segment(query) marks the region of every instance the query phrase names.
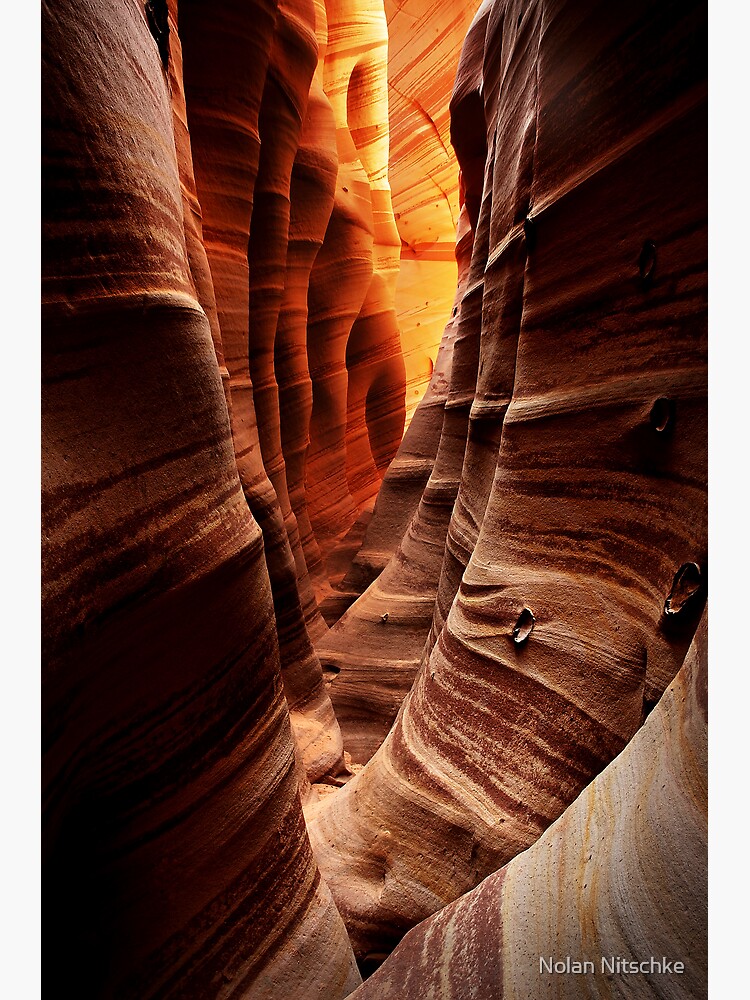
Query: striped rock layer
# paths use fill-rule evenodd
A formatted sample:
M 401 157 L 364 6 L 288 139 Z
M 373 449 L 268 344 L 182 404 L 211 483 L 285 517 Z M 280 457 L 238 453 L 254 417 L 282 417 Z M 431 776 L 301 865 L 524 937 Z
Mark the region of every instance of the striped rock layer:
M 271 7 L 261 0 L 257 6 L 227 1 L 222 7 L 186 2 L 180 8 L 188 118 L 203 225 L 204 242 L 212 273 L 229 388 L 231 422 L 237 468 L 248 505 L 263 532 L 265 556 L 271 582 L 285 688 L 303 766 L 312 781 L 343 766 L 341 739 L 308 628 L 317 636 L 325 629 L 317 610 L 286 485 L 280 438 L 279 404 L 273 368 L 275 333 L 286 269 L 291 173 L 317 55 L 313 5 Z M 280 67 L 292 64 L 297 73 L 285 77 Z M 271 130 L 273 139 L 262 142 L 263 132 Z M 260 392 L 261 411 L 256 413 L 256 394 Z M 280 122 L 275 131 L 269 121 Z
M 349 754 L 356 763 L 365 763 L 383 742 L 415 677 L 432 619 L 448 524 L 458 488 L 465 433 L 455 436 L 449 408 L 455 342 L 458 334 L 459 306 L 465 286 L 473 234 L 463 207 L 457 245 L 460 278 L 453 313 L 443 337 L 430 384 L 404 436 L 401 445 L 382 482 L 373 513 L 362 544 L 338 590 L 347 604 L 355 600 L 357 592 L 365 591 L 316 646 L 325 674 L 332 678 L 330 693 Z
M 646 940 L 690 955 L 689 975 L 663 996 L 702 996 L 705 952 L 699 876 L 704 864 L 701 685 L 694 655 L 657 711 L 648 715 L 684 660 L 703 609 L 706 585 L 705 462 L 705 11 L 693 2 L 610 6 L 599 0 L 486 0 L 477 11 L 415 0 L 121 0 L 44 4 L 43 318 L 44 858 L 49 978 L 89 997 L 344 998 L 361 982 L 344 921 L 359 958 L 392 948 L 409 928 L 512 862 L 408 939 L 363 995 L 537 996 L 537 953 L 553 955 L 557 919 L 570 954 L 609 950 L 641 958 Z M 340 784 L 345 758 L 336 707 L 348 750 L 366 768 L 315 806 L 309 836 L 300 809 L 312 779 Z M 654 861 L 653 885 L 642 883 L 643 856 Z M 448 113 L 453 66 L 467 28 Z M 588 783 L 638 734 L 597 783 Z
M 534 845 L 465 896 L 414 928 L 370 979 L 351 996 L 357 1000 L 564 1000 L 611 998 L 655 1000 L 700 1000 L 707 996 L 707 643 L 705 617 L 681 669 L 633 741 L 590 785 Z
M 339 720 L 346 733 L 347 747 L 356 762 L 366 762 L 384 739 L 414 679 L 432 619 L 437 616 L 448 590 L 448 606 L 456 591 L 446 580 L 461 578 L 445 549 L 447 529 L 458 491 L 465 452 L 469 412 L 476 382 L 487 225 L 485 216 L 479 229 L 478 205 L 481 200 L 486 148 L 482 109 L 478 118 L 474 104 L 479 98 L 484 31 L 489 4 L 485 3 L 477 14 L 464 45 L 452 103 L 456 119 L 482 126 L 481 137 L 466 149 L 454 137 L 455 148 L 464 153 L 460 178 L 462 204 L 454 255 L 460 271 L 456 295 L 428 391 L 423 398 L 381 486 L 372 519 L 348 574 L 337 588 L 340 594 L 339 615 L 369 586 L 367 593 L 317 646 L 326 674 L 335 680 L 331 692 Z M 469 552 L 457 567 L 462 571 Z M 379 626 L 387 621 L 387 633 Z
M 326 235 L 311 275 L 309 292 L 308 351 L 313 392 L 307 472 L 307 508 L 323 562 L 317 573 L 326 582 L 324 560 L 354 523 L 361 508 L 375 497 L 383 474 L 398 447 L 404 429 L 404 362 L 395 310 L 395 286 L 399 265 L 399 241 L 392 210 L 388 174 L 389 140 L 387 74 L 388 36 L 382 0 L 327 0 L 327 42 L 321 82 L 332 107 L 336 131 L 338 169 L 333 210 Z
M 479 0 L 458 4 L 445 0 L 385 0 L 389 37 L 389 109 L 391 156 L 390 180 L 395 217 L 401 242 L 401 262 L 396 289 L 396 304 L 405 359 L 407 384 L 406 405 L 408 424 L 431 379 L 432 366 L 447 318 L 451 312 L 456 284 L 454 241 L 460 208 L 458 167 L 450 139 L 449 99 L 464 38 Z
M 442 428 L 443 401 L 449 382 L 449 365 L 458 304 L 464 288 L 460 275 L 456 291 L 456 259 L 461 264 L 471 246 L 471 227 L 462 215 L 458 164 L 450 139 L 449 99 L 463 38 L 471 20 L 474 5 L 427 4 L 420 0 L 406 0 L 398 5 L 386 0 L 385 7 L 389 40 L 388 65 L 388 102 L 391 150 L 389 177 L 401 248 L 395 300 L 406 373 L 406 435 L 385 474 L 371 519 L 359 523 L 352 531 L 352 552 L 341 554 L 348 558 L 341 573 L 328 572 L 334 588 L 322 607 L 325 619 L 332 625 L 387 565 L 395 552 L 418 505 L 434 463 Z M 402 673 L 396 709 L 413 678 L 415 651 L 408 640 L 410 668 Z M 386 717 L 375 722 L 380 743 L 396 713 L 389 708 Z M 332 666 L 334 648 L 325 639 L 317 652 Z M 422 590 L 420 618 L 431 599 L 432 579 Z M 387 643 L 400 658 L 400 640 L 390 635 Z M 439 348 L 447 317 L 451 328 Z
M 706 582 L 706 343 L 705 10 L 695 3 L 611 5 L 591 0 L 495 0 L 482 5 L 467 36 L 453 94 L 452 136 L 462 170 L 465 203 L 474 228 L 472 259 L 458 320 L 443 432 L 455 438 L 445 448 L 464 462 L 447 532 L 433 619 L 417 677 L 383 745 L 359 774 L 332 797 L 310 825 L 314 849 L 360 956 L 388 950 L 408 928 L 473 887 L 532 844 L 630 740 L 680 667 L 702 611 Z M 379 709 L 390 696 L 398 660 L 386 671 L 359 663 L 350 689 L 364 678 Z
M 283 299 L 280 307 L 274 347 L 274 368 L 279 394 L 279 418 L 287 494 L 296 520 L 307 571 L 322 570 L 322 560 L 307 508 L 306 471 L 313 400 L 312 382 L 308 358 L 308 291 L 314 264 L 324 241 L 334 205 L 338 167 L 335 121 L 332 108 L 322 85 L 327 39 L 327 18 L 324 4 L 318 0 L 314 10 L 318 58 L 290 178 L 290 216 Z M 326 631 L 308 619 L 308 630 L 313 641 Z
M 224 305 L 214 289 L 203 244 L 187 128 L 175 5 L 59 1 L 44 5 L 43 312 L 43 572 L 44 857 L 46 974 L 60 991 L 84 997 L 344 997 L 360 980 L 343 924 L 313 859 L 301 811 L 290 722 L 280 668 L 279 640 L 261 527 L 251 514 L 238 476 L 218 348 Z

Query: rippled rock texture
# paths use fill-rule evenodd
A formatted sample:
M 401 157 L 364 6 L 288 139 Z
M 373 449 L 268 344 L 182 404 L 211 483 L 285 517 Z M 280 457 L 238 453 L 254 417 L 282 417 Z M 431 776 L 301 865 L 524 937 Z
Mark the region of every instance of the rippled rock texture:
M 455 344 L 458 336 L 458 308 L 466 284 L 473 234 L 464 205 L 457 240 L 460 278 L 451 317 L 445 331 L 429 386 L 385 476 L 364 539 L 339 590 L 353 600 L 357 591 L 364 593 L 333 626 L 317 647 L 325 672 L 334 678 L 330 691 L 349 752 L 356 763 L 365 763 L 381 744 L 414 680 L 432 618 L 448 523 L 458 489 L 463 451 L 461 432 L 456 437 L 451 391 Z
M 692 966 L 670 996 L 699 996 L 705 980 L 705 622 L 707 580 L 706 427 L 705 10 L 694 2 L 616 5 L 590 0 L 489 0 L 457 6 L 444 0 L 58 0 L 43 3 L 43 777 L 46 973 L 59 989 L 89 998 L 340 999 L 419 922 L 358 997 L 548 996 L 560 981 L 539 981 L 538 954 L 607 952 L 690 951 Z
M 643 727 L 626 748 L 593 782 L 535 844 L 468 894 L 411 930 L 389 959 L 353 996 L 358 1000 L 452 1000 L 480 997 L 489 1000 L 598 997 L 699 999 L 707 996 L 707 635 L 704 621 L 678 674 Z
M 315 6 L 232 3 L 69 4 L 61 2 L 44 7 L 44 482 L 44 795 L 48 954 L 57 984 L 89 996 L 344 996 L 359 980 L 345 929 L 312 857 L 298 797 L 307 783 L 343 767 L 341 739 L 312 642 L 325 630 L 312 593 L 285 473 L 274 362 L 290 240 L 298 260 L 322 244 L 331 209 L 307 215 L 299 184 L 333 194 L 335 125 L 319 85 L 307 101 L 319 53 Z M 290 214 L 295 181 L 297 214 Z
M 425 643 L 414 681 L 383 744 L 356 777 L 327 801 L 310 826 L 314 849 L 360 955 L 386 952 L 409 927 L 462 894 L 531 845 L 630 740 L 683 662 L 703 606 L 707 572 L 706 503 L 706 341 L 705 10 L 699 5 L 617 5 L 549 0 L 523 4 L 497 0 L 482 5 L 466 38 L 453 93 L 451 134 L 462 170 L 464 201 L 473 229 L 472 255 L 456 322 L 443 427 L 431 480 L 394 559 L 326 639 L 339 672 L 332 686 L 349 741 L 362 719 L 359 749 L 366 760 L 394 712 Z M 410 584 L 429 561 L 435 599 L 431 627 Z M 445 535 L 428 517 L 459 480 Z M 434 569 L 443 536 L 442 567 Z
M 405 360 L 407 383 L 406 408 L 409 421 L 431 378 L 436 352 L 452 308 L 456 284 L 455 235 L 460 209 L 458 167 L 450 136 L 449 98 L 455 77 L 459 53 L 479 0 L 458 4 L 449 0 L 385 0 L 389 37 L 389 108 L 391 151 L 390 179 L 395 217 L 401 241 L 401 263 L 396 290 L 396 302 Z

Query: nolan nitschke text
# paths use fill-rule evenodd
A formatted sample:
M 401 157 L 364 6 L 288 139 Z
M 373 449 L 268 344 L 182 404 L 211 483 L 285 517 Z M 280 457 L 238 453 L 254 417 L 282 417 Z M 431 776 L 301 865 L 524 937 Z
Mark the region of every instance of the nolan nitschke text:
M 600 973 L 612 975 L 646 974 L 650 975 L 657 974 L 666 975 L 683 974 L 685 970 L 684 962 L 664 957 L 650 957 L 646 959 L 636 960 L 621 956 L 601 956 L 597 963 L 591 960 L 581 960 L 566 956 L 562 959 L 551 956 L 539 956 L 539 974 L 576 975 L 594 974 L 598 963 Z

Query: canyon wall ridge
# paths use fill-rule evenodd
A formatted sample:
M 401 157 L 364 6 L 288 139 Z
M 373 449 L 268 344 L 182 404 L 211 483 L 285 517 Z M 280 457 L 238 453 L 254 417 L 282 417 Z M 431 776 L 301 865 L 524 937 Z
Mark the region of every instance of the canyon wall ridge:
M 305 1000 L 579 996 L 580 980 L 539 976 L 539 956 L 646 958 L 657 952 L 685 964 L 684 975 L 625 980 L 596 969 L 586 995 L 693 998 L 706 995 L 707 409 L 706 8 L 692 0 L 614 5 L 598 0 L 270 0 L 44 0 L 42 7 L 42 786 L 45 979 L 86 999 Z

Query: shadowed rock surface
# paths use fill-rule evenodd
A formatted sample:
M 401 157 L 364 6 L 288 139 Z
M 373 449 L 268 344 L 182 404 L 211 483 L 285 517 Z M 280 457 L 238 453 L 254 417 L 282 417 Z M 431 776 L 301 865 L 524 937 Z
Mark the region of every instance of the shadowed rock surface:
M 459 1000 L 480 997 L 484 1000 L 539 1000 L 589 997 L 699 1000 L 707 996 L 707 632 L 704 618 L 681 670 L 632 742 L 594 781 L 535 844 L 471 892 L 412 930 L 376 973 L 352 995 L 357 1000 Z M 566 957 L 579 964 L 578 972 L 550 972 L 552 960 L 566 967 Z
M 388 950 L 409 927 L 469 889 L 530 845 L 631 738 L 680 665 L 700 615 L 706 579 L 706 419 L 705 12 L 700 5 L 620 6 L 560 2 L 494 3 L 479 12 L 459 69 L 453 105 L 483 97 L 487 155 L 472 261 L 453 357 L 452 388 L 458 405 L 471 407 L 461 481 L 448 532 L 432 635 L 416 679 L 385 741 L 363 771 L 327 801 L 310 826 L 314 849 L 360 955 Z M 482 135 L 462 133 L 482 120 L 454 115 L 454 140 L 468 179 L 467 151 L 482 147 Z
M 486 0 L 457 7 L 444 0 L 121 0 L 44 4 L 43 279 L 43 777 L 46 974 L 60 989 L 84 996 L 342 1000 L 396 948 L 358 997 L 577 997 L 578 977 L 540 979 L 538 955 L 645 957 L 644 947 L 687 962 L 686 976 L 638 982 L 636 996 L 703 997 L 705 984 L 706 199 L 705 9 L 695 2 L 611 5 L 599 0 Z M 590 996 L 627 995 L 633 981 L 592 976 Z
M 301 8 L 309 23 L 292 15 L 290 7 L 278 11 L 225 1 L 224 6 L 188 3 L 181 7 L 187 102 L 199 198 L 203 212 L 204 239 L 213 277 L 230 389 L 232 430 L 238 472 L 249 507 L 263 532 L 265 556 L 272 587 L 284 682 L 303 766 L 312 781 L 342 768 L 342 741 L 305 622 L 314 620 L 313 594 L 306 574 L 295 520 L 284 491 L 281 505 L 269 471 L 278 484 L 285 484 L 279 437 L 278 400 L 269 366 L 273 359 L 275 328 L 280 302 L 278 286 L 285 272 L 290 174 L 316 56 L 311 7 Z M 264 95 L 268 111 L 287 122 L 291 136 L 279 127 L 261 159 L 261 123 Z M 264 464 L 250 363 L 252 343 L 256 379 L 262 391 L 266 452 Z M 286 46 L 305 54 L 293 60 L 299 76 L 284 80 L 277 67 Z M 249 269 L 259 241 L 267 251 L 264 266 Z M 256 181 L 260 175 L 259 212 L 253 212 Z M 251 239 L 251 216 L 257 223 Z M 282 216 L 274 227 L 274 210 Z
M 327 40 L 327 18 L 324 3 L 315 4 L 315 21 L 318 50 L 318 61 L 308 97 L 307 109 L 291 174 L 289 237 L 284 292 L 276 334 L 274 367 L 279 389 L 280 428 L 289 500 L 295 515 L 305 557 L 304 572 L 315 568 L 321 572 L 322 560 L 307 508 L 305 475 L 309 445 L 313 395 L 308 356 L 308 290 L 313 266 L 323 242 L 334 205 L 338 165 L 335 121 L 332 108 L 322 86 Z M 306 619 L 311 638 L 318 639 L 325 631 L 316 604 L 315 617 Z
M 132 3 L 59 3 L 44 6 L 43 514 L 44 630 L 44 873 L 47 976 L 59 991 L 83 997 L 344 997 L 359 980 L 344 927 L 312 857 L 300 806 L 290 724 L 281 681 L 276 625 L 261 533 L 241 493 L 211 323 L 200 303 L 212 304 L 204 257 L 199 251 L 190 164 L 177 62 L 168 68 L 142 8 Z M 177 21 L 162 10 L 175 54 Z

